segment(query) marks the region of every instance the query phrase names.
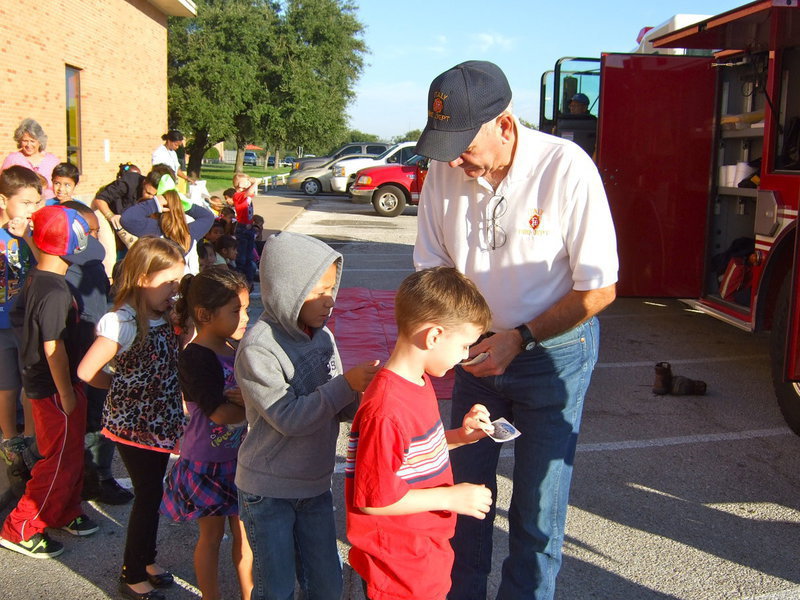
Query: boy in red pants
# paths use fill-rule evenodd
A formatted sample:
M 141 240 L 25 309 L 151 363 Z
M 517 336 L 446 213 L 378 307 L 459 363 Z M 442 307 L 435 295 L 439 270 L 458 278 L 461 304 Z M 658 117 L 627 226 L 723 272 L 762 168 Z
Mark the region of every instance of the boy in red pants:
M 47 536 L 46 527 L 57 527 L 79 536 L 91 535 L 99 527 L 81 512 L 81 499 L 84 459 L 83 443 L 86 424 L 86 398 L 69 357 L 78 357 L 76 329 L 78 322 L 77 306 L 65 281 L 65 275 L 70 263 L 77 264 L 90 260 L 103 260 L 102 248 L 89 234 L 89 225 L 75 210 L 50 205 L 32 214 L 34 243 L 40 251 L 40 260 L 31 273 L 9 318 L 20 341 L 23 385 L 31 400 L 39 452 L 44 456 L 34 467 L 24 495 L 6 519 L 0 532 L 0 545 L 33 558 L 51 558 L 63 553 L 63 545 Z

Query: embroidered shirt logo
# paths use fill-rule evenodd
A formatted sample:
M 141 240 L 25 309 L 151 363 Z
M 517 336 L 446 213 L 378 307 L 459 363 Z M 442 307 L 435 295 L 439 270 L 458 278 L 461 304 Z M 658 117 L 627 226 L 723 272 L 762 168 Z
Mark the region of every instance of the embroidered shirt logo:
M 529 220 L 529 224 L 532 230 L 535 231 L 537 230 L 541 223 L 541 219 L 542 211 L 541 209 L 534 209 L 533 214 Z

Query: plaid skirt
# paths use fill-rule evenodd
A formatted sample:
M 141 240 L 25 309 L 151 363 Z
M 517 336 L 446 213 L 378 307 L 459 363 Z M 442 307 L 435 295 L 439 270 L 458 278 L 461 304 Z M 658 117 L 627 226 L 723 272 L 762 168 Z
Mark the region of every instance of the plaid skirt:
M 230 516 L 239 514 L 237 489 L 234 482 L 236 467 L 236 460 L 221 463 L 213 462 L 197 462 L 184 459 L 179 459 L 168 474 L 160 511 L 176 521 L 187 521 L 209 516 Z

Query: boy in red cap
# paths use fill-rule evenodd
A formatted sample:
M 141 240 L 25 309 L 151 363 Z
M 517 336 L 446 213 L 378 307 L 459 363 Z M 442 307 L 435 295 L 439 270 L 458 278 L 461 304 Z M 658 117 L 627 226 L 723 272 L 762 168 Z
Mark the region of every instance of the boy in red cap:
M 86 414 L 86 397 L 76 375 L 77 364 L 71 364 L 69 357 L 79 357 L 76 347 L 77 307 L 65 280 L 65 274 L 70 264 L 80 264 L 102 257 L 102 247 L 89 234 L 89 225 L 75 210 L 51 205 L 32 214 L 33 241 L 40 251 L 39 263 L 31 272 L 9 318 L 19 339 L 23 385 L 31 400 L 39 450 L 43 457 L 34 467 L 24 495 L 6 519 L 0 532 L 0 545 L 33 558 L 51 558 L 63 553 L 63 545 L 47 536 L 46 527 L 57 527 L 79 536 L 91 535 L 99 527 L 81 512 L 81 493 L 84 461 L 83 448 Z

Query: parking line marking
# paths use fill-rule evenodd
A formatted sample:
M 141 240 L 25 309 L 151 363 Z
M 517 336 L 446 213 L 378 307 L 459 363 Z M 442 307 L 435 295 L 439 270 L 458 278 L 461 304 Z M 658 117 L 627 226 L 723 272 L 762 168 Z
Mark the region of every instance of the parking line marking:
M 176 585 L 191 593 L 199 598 L 202 597 L 201 591 L 196 587 L 188 582 L 179 577 L 173 573 L 173 577 Z
M 693 359 L 687 359 L 667 360 L 672 365 L 679 365 L 705 363 L 713 363 L 747 361 L 759 359 L 768 359 L 768 354 L 753 354 L 751 355 L 741 355 L 726 357 L 704 357 Z M 610 368 L 641 367 L 652 366 L 656 363 L 652 361 L 636 361 L 632 362 L 598 362 L 594 368 Z
M 593 452 L 616 451 L 673 446 L 680 445 L 729 441 L 735 441 L 787 435 L 794 435 L 788 427 L 780 427 L 776 428 L 735 432 L 703 434 L 662 438 L 599 443 L 578 443 L 577 452 Z M 514 458 L 513 446 L 502 449 L 500 458 Z M 344 473 L 345 463 L 341 462 L 335 465 L 334 473 L 340 474 Z
M 662 438 L 599 443 L 579 443 L 577 448 L 579 452 L 613 451 L 672 446 L 678 445 L 727 441 L 734 441 L 786 435 L 792 435 L 791 430 L 787 427 L 779 427 L 777 428 L 734 432 L 702 434 Z

